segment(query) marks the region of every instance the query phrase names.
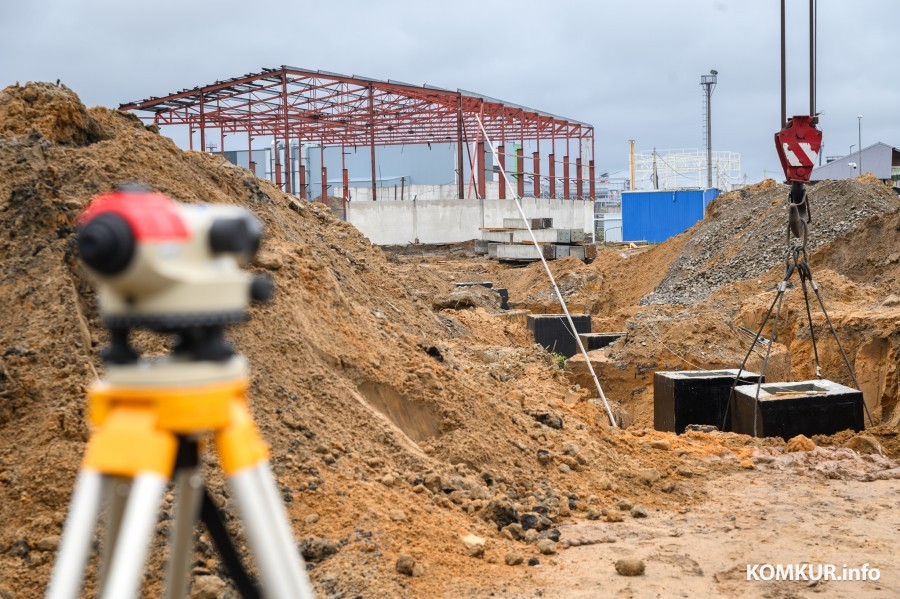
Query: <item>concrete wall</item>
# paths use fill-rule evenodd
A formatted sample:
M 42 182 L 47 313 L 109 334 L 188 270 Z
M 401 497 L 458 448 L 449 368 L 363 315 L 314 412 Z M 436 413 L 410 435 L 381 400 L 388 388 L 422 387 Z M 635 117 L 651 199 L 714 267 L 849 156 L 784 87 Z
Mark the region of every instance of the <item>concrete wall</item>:
M 502 228 L 503 218 L 521 218 L 514 200 L 451 200 L 445 199 L 405 201 L 362 201 L 357 199 L 348 203 L 347 220 L 355 226 L 372 242 L 379 245 L 398 245 L 418 242 L 423 244 L 452 243 L 481 239 L 481 228 Z M 569 229 L 581 229 L 590 235 L 593 225 L 593 205 L 591 201 L 536 198 L 523 198 L 521 202 L 526 218 L 552 218 L 554 228 Z

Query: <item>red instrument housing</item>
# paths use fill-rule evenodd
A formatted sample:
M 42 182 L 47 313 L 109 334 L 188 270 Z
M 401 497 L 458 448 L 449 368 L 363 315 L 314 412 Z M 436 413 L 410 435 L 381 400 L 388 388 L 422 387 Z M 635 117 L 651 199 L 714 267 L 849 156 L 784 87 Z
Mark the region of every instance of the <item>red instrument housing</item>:
M 137 241 L 183 241 L 189 239 L 190 233 L 178 210 L 177 204 L 165 195 L 148 191 L 113 191 L 94 198 L 81 215 L 81 226 L 85 225 L 92 219 L 104 213 L 114 213 L 123 218 L 130 226 Z

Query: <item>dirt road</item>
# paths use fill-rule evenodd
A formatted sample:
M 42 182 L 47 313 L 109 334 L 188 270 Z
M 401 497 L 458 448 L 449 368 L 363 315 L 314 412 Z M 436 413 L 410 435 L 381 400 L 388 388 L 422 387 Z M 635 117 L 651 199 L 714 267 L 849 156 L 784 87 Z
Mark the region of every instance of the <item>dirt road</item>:
M 900 546 L 900 480 L 881 480 L 865 483 L 792 474 L 750 471 L 722 477 L 707 484 L 711 499 L 684 513 L 669 511 L 651 511 L 646 519 L 613 523 L 582 521 L 561 527 L 562 538 L 611 541 L 568 548 L 555 558 L 556 566 L 544 568 L 543 597 L 759 597 L 782 598 L 817 597 L 900 597 L 900 571 L 896 565 Z M 879 581 L 770 582 L 747 580 L 747 564 L 835 564 L 839 575 L 844 565 L 858 567 L 866 563 L 880 570 Z M 646 562 L 646 574 L 638 577 L 619 576 L 614 569 L 615 560 L 633 556 Z

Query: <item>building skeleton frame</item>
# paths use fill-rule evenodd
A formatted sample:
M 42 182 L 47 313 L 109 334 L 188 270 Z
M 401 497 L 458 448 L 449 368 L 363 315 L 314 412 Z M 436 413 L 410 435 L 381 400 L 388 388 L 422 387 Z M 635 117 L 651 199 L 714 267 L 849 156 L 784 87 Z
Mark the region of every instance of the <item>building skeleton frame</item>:
M 550 197 L 585 197 L 583 186 L 587 178 L 587 198 L 595 198 L 594 154 L 595 136 L 593 125 L 461 89 L 455 91 L 428 85 L 418 86 L 392 80 L 387 81 L 283 66 L 169 94 L 121 104 L 119 110 L 150 113 L 141 118 L 160 127 L 188 126 L 191 150 L 194 146 L 194 131 L 199 132 L 199 149 L 207 149 L 207 136 L 218 130 L 223 153 L 225 134 L 246 133 L 248 151 L 254 137 L 272 136 L 281 147 L 276 158 L 275 182 L 288 192 L 307 197 L 306 169 L 301 163 L 293 173 L 292 142 L 349 147 L 369 147 L 373 201 L 377 200 L 375 147 L 406 144 L 456 143 L 458 198 L 465 198 L 464 149 L 474 143 L 476 152 L 468 157 L 472 172 L 476 172 L 476 197 L 485 198 L 486 172 L 495 168 L 485 163 L 485 137 L 478 126 L 480 118 L 489 138 L 500 142 L 499 154 L 502 168 L 506 168 L 504 144 L 519 144 L 510 174 L 516 175 L 517 196 L 525 196 L 525 174 L 533 174 L 532 183 L 539 194 L 542 179 L 548 182 Z M 547 156 L 548 174 L 540 175 L 541 141 L 550 151 Z M 527 159 L 522 151 L 527 139 L 538 149 Z M 506 199 L 506 184 L 500 177 L 500 199 Z M 525 173 L 525 159 L 532 160 L 532 172 Z M 295 174 L 299 175 L 299 189 L 291 190 Z M 556 165 L 562 163 L 562 177 L 557 174 Z M 574 140 L 574 164 L 569 163 Z M 556 158 L 558 145 L 562 151 L 561 159 Z

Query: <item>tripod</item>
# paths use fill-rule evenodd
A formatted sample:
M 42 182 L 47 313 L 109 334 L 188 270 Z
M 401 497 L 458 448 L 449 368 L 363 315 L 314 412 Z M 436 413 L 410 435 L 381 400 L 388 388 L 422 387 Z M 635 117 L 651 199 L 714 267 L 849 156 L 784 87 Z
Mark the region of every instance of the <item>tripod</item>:
M 246 401 L 247 371 L 245 358 L 233 354 L 227 359 L 197 360 L 198 351 L 176 351 L 173 355 L 154 360 L 135 360 L 124 336 L 113 333 L 113 361 L 106 377 L 89 391 L 90 416 L 97 430 L 89 441 L 76 486 L 47 596 L 51 599 L 75 599 L 79 593 L 104 495 L 108 505 L 108 519 L 98 582 L 104 599 L 138 596 L 146 557 L 168 481 L 174 474 L 175 518 L 171 532 L 166 588 L 167 599 L 183 599 L 187 590 L 194 524 L 201 517 L 242 595 L 249 598 L 259 595 L 243 568 L 219 514 L 204 487 L 199 471 L 199 450 L 203 437 L 211 433 L 224 473 L 227 478 L 267 595 L 279 598 L 313 598 L 313 594 L 267 461 L 269 450 L 257 431 Z

